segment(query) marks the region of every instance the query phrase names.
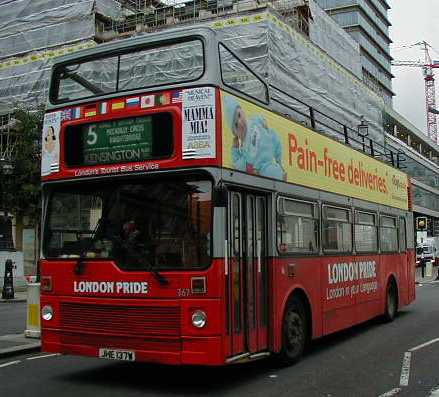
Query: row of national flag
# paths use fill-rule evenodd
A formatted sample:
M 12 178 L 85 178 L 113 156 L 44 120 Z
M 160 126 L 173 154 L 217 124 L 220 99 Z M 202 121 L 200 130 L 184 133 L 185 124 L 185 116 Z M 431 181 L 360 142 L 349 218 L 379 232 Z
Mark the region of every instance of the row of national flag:
M 142 109 L 178 103 L 182 103 L 182 91 L 175 91 L 171 93 L 154 94 L 141 96 L 135 96 L 124 99 L 118 99 L 102 102 L 98 104 L 68 109 L 64 110 L 62 114 L 62 120 L 72 120 L 106 114 L 110 112 L 119 111 L 126 109 L 133 109 L 138 108 Z

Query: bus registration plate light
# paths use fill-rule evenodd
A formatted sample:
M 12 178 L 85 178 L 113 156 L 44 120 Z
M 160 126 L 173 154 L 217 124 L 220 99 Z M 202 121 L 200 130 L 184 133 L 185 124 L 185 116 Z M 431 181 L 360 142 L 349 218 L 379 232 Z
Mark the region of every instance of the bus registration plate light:
M 99 348 L 99 358 L 106 359 L 114 360 L 127 361 L 135 361 L 135 352 L 130 350 L 119 350 L 103 348 Z

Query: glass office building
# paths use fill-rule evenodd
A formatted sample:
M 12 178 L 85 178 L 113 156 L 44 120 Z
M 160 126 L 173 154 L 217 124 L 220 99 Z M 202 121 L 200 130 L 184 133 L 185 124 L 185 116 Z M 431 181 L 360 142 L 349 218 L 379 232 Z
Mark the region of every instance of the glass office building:
M 387 17 L 387 13 L 390 8 L 386 0 L 315 0 L 360 46 L 363 80 L 368 86 L 384 98 L 386 104 L 391 105 L 393 93 L 392 90 L 392 82 L 390 46 L 391 40 L 389 36 L 389 26 L 391 25 Z

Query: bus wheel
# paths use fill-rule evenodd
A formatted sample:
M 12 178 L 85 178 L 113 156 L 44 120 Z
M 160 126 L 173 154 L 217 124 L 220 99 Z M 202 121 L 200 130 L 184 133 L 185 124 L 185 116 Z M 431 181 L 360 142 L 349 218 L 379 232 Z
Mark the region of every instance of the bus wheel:
M 300 360 L 306 347 L 307 339 L 307 323 L 306 312 L 300 299 L 293 297 L 288 303 L 285 312 L 282 327 L 282 347 L 279 356 L 281 364 L 286 365 L 290 365 L 295 363 Z
M 384 321 L 387 322 L 392 322 L 396 316 L 398 308 L 398 304 L 397 289 L 395 282 L 392 280 L 390 280 L 387 286 L 386 293 L 386 306 L 384 316 Z

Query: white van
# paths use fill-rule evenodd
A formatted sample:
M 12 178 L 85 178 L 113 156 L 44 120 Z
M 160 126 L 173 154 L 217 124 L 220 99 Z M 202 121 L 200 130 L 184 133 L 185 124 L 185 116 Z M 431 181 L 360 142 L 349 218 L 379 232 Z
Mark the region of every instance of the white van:
M 437 238 L 429 238 L 425 242 L 421 244 L 416 247 L 416 265 L 421 266 L 427 262 L 431 261 L 433 265 L 436 265 L 438 251 L 436 247 L 437 242 Z

